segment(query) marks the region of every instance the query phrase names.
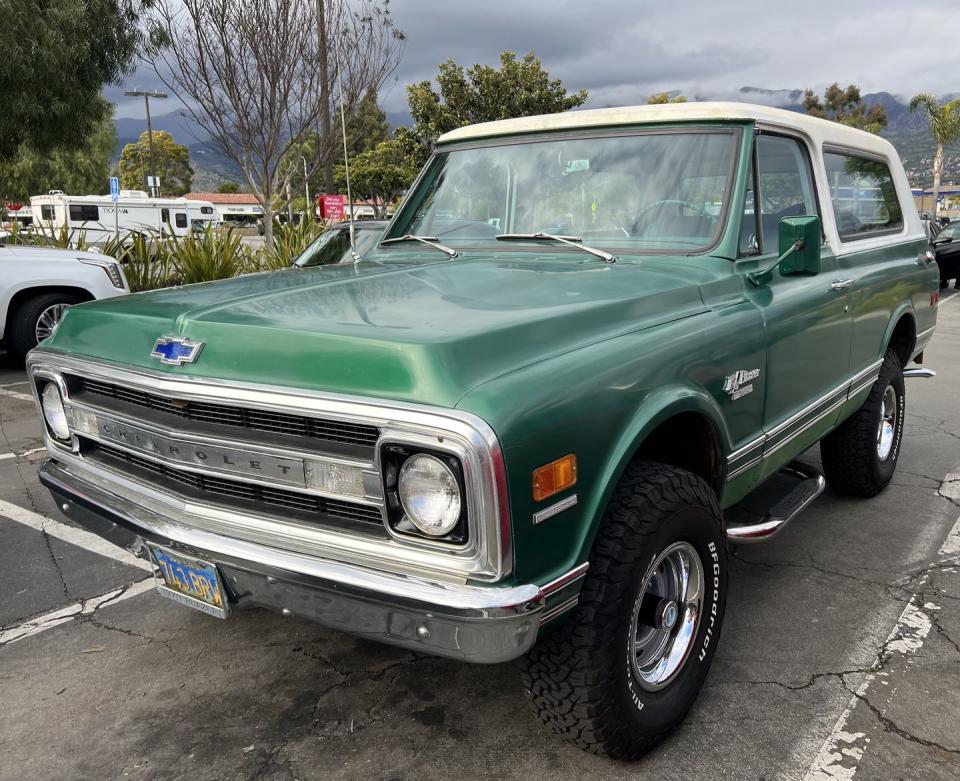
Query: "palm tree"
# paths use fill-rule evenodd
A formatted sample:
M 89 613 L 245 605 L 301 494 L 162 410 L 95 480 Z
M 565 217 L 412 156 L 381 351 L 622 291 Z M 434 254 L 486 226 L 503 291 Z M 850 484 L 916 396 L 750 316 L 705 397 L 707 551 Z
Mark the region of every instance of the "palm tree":
M 927 93 L 922 93 L 913 97 L 910 103 L 910 112 L 922 110 L 927 116 L 936 145 L 936 152 L 934 162 L 934 181 L 933 188 L 934 216 L 936 216 L 943 163 L 944 146 L 960 138 L 960 99 L 941 104 L 934 95 Z

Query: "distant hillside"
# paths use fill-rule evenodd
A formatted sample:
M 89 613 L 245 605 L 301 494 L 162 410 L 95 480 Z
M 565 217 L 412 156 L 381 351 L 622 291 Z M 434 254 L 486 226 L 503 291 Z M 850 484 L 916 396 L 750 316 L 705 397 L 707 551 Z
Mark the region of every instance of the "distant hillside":
M 935 146 L 922 116 L 909 112 L 909 99 L 885 92 L 864 95 L 867 104 L 881 103 L 887 111 L 888 125 L 882 134 L 893 143 L 902 158 L 912 186 L 931 185 Z M 194 190 L 212 190 L 220 183 L 227 180 L 242 183 L 242 175 L 235 163 L 212 149 L 204 141 L 207 135 L 188 118 L 176 112 L 153 116 L 153 129 L 169 131 L 180 142 L 190 146 L 191 160 L 195 173 L 193 186 Z M 755 103 L 802 112 L 803 89 L 770 89 L 753 86 L 745 86 L 727 93 L 693 96 L 697 100 L 734 100 Z M 146 128 L 146 120 L 134 118 L 120 118 L 115 121 L 119 140 L 117 158 L 124 144 L 135 141 Z M 960 182 L 960 143 L 947 147 L 943 178 L 945 182 Z M 388 116 L 391 127 L 410 121 L 405 112 Z M 960 96 L 955 94 L 943 97 L 952 99 Z

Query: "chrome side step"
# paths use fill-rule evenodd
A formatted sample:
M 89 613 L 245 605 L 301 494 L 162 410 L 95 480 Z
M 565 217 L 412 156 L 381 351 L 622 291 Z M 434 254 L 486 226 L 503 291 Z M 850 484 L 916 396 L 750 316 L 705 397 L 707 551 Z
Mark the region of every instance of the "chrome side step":
M 758 543 L 769 540 L 812 503 L 823 491 L 826 485 L 824 477 L 815 468 L 800 462 L 793 462 L 780 470 L 778 474 L 798 481 L 794 487 L 785 494 L 757 520 L 746 523 L 728 522 L 726 533 L 728 541 L 738 544 Z
M 932 378 L 936 377 L 936 371 L 932 369 L 921 367 L 916 367 L 903 370 L 903 374 L 904 378 Z

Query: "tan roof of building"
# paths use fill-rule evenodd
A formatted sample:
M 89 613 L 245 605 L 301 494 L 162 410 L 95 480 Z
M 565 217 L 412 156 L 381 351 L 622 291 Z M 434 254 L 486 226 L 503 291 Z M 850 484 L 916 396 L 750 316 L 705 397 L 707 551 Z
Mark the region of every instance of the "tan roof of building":
M 254 195 L 247 193 L 223 193 L 201 192 L 191 192 L 182 197 L 188 200 L 201 200 L 208 201 L 214 204 L 228 205 L 256 205 L 259 203 Z

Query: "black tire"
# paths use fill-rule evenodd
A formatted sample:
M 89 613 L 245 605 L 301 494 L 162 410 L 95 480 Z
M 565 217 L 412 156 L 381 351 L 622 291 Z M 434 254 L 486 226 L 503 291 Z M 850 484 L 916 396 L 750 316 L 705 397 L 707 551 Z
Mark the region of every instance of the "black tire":
M 905 384 L 899 358 L 894 351 L 888 349 L 878 378 L 861 408 L 821 441 L 821 453 L 824 475 L 828 484 L 833 490 L 842 495 L 868 498 L 876 495 L 888 485 L 895 471 L 901 447 L 905 413 Z M 896 398 L 889 451 L 885 457 L 881 455 L 879 433 L 886 395 L 889 402 L 888 388 Z
M 27 352 L 37 346 L 38 342 L 36 334 L 37 324 L 40 317 L 45 311 L 54 306 L 62 304 L 69 306 L 77 303 L 81 300 L 77 296 L 61 292 L 52 292 L 39 294 L 28 299 L 21 303 L 12 314 L 7 341 L 14 352 L 24 358 Z
M 565 740 L 592 753 L 620 760 L 634 760 L 652 748 L 682 721 L 701 689 L 715 652 L 723 619 L 727 590 L 727 558 L 722 516 L 714 493 L 704 481 L 685 470 L 657 463 L 639 462 L 628 467 L 608 507 L 590 557 L 590 564 L 577 607 L 565 622 L 540 640 L 523 661 L 522 680 L 533 710 L 544 724 Z M 704 577 L 702 603 L 685 656 L 678 670 L 656 692 L 647 689 L 638 674 L 631 644 L 646 579 L 658 556 L 675 545 L 683 545 L 697 553 Z

